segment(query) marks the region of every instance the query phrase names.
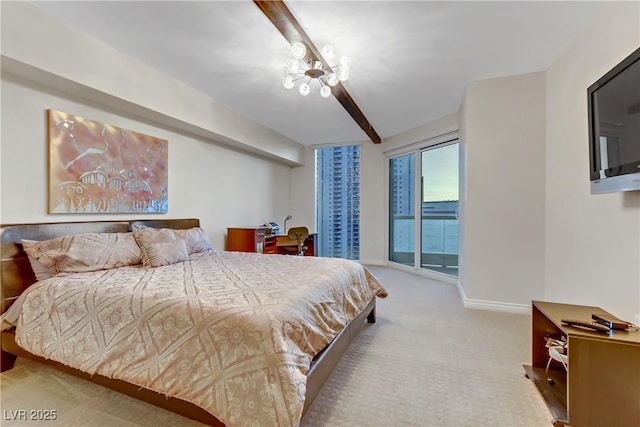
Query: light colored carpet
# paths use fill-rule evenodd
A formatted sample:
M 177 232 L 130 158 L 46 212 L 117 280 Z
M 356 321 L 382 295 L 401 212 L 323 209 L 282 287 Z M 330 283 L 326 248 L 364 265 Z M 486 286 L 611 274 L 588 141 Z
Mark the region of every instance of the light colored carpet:
M 388 268 L 370 267 L 390 292 L 389 298 L 378 301 L 378 319 L 376 325 L 366 325 L 345 354 L 301 422 L 302 427 L 327 426 L 550 426 L 551 416 L 533 384 L 524 377 L 522 364 L 530 361 L 530 316 L 465 309 L 454 286 Z M 2 413 L 1 426 L 48 425 L 83 426 L 194 426 L 199 424 L 166 411 L 29 361 L 19 361 L 15 368 L 0 375 Z M 57 421 L 10 421 L 11 415 L 20 409 L 56 409 Z
M 530 316 L 506 313 L 464 309 L 456 287 L 388 268 L 369 267 L 389 291 L 389 298 L 378 300 L 376 325 L 367 325 L 347 351 L 303 419 L 302 426 L 535 426 L 550 426 L 551 416 L 533 383 L 524 377 L 522 363 L 531 363 Z

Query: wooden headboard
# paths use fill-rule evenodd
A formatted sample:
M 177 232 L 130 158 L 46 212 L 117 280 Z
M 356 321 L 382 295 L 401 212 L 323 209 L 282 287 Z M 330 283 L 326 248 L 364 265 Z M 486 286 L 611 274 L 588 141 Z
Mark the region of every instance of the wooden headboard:
M 135 226 L 144 226 L 156 228 L 186 229 L 199 226 L 199 219 L 190 218 L 188 219 L 151 219 L 112 221 L 71 222 L 0 225 L 0 275 L 1 297 L 1 310 L 3 314 L 13 302 L 27 287 L 36 282 L 35 277 L 20 239 L 41 240 L 46 240 L 68 235 L 86 233 L 110 233 L 131 231 Z

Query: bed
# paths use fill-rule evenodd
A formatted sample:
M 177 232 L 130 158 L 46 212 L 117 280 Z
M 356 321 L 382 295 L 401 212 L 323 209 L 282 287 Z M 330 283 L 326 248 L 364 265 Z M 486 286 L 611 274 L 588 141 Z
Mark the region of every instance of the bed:
M 297 425 L 340 357 L 366 321 L 375 323 L 376 296 L 385 298 L 386 292 L 369 272 L 357 263 L 336 259 L 255 254 L 199 249 L 186 238 L 181 242 L 174 235 L 193 236 L 192 230 L 200 230 L 198 219 L 168 219 L 3 225 L 1 239 L 2 312 L 19 326 L 2 331 L 2 370 L 9 369 L 17 356 L 38 360 L 99 384 L 210 425 Z M 89 234 L 136 237 L 144 264 L 120 261 L 112 268 L 87 271 L 70 270 L 38 282 L 23 246 L 66 236 L 83 236 Z M 190 255 L 167 263 L 157 249 L 185 242 Z M 153 235 L 153 246 L 141 238 Z M 39 254 L 29 245 L 29 255 Z

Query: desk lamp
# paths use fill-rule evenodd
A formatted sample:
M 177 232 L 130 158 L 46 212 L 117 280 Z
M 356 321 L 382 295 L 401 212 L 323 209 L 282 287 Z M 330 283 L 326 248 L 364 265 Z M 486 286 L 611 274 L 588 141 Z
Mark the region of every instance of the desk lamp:
M 286 225 L 288 220 L 292 219 L 292 217 L 290 214 L 285 218 L 284 223 L 284 227 L 282 231 L 283 234 L 286 234 L 287 232 L 287 227 Z

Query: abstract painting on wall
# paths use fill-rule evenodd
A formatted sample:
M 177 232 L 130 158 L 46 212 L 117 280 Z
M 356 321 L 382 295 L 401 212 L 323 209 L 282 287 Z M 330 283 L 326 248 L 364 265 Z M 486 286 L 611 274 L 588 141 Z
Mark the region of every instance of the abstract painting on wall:
M 168 141 L 147 135 L 104 124 L 81 117 L 54 110 L 48 110 L 49 144 L 49 213 L 166 213 L 168 209 Z

